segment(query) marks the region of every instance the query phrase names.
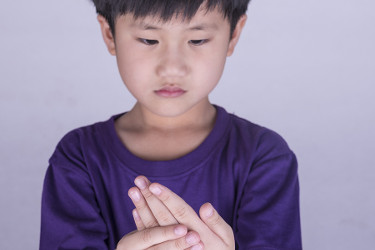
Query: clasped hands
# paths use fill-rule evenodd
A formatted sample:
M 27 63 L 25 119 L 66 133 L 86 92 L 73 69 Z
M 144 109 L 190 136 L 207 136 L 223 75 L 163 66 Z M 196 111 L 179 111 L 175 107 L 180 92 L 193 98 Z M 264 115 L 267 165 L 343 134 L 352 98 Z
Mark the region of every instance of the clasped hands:
M 150 249 L 154 250 L 159 249 L 167 250 L 170 249 L 187 249 L 196 250 L 200 249 L 225 250 L 233 250 L 235 247 L 234 237 L 232 229 L 217 212 L 209 202 L 202 205 L 199 211 L 199 217 L 195 212 L 183 199 L 163 185 L 156 183 L 151 183 L 145 176 L 138 176 L 135 180 L 136 187 L 130 188 L 128 193 L 136 208 L 132 211 L 137 230 L 125 235 L 119 242 L 116 249 L 121 250 L 135 249 L 133 250 Z

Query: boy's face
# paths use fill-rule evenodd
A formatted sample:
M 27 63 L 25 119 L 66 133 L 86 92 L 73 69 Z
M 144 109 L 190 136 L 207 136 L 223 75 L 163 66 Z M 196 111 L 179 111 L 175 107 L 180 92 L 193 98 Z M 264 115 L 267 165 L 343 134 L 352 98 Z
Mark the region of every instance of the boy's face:
M 245 21 L 245 16 L 240 21 L 230 40 L 230 25 L 228 20 L 223 18 L 222 13 L 216 10 L 207 12 L 201 8 L 189 23 L 179 18 L 175 18 L 168 22 L 162 22 L 158 18 L 150 17 L 136 19 L 130 14 L 120 16 L 115 22 L 115 39 L 111 36 L 108 25 L 99 17 L 105 42 L 111 54 L 116 56 L 120 74 L 126 86 L 142 107 L 157 115 L 171 117 L 183 114 L 195 106 L 208 104 L 208 95 L 217 84 L 222 74 L 227 56 L 231 55 Z

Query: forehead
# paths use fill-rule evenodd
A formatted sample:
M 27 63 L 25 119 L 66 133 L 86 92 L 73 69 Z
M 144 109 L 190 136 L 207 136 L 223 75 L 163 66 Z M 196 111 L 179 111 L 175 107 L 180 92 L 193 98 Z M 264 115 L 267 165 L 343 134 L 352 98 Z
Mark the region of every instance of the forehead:
M 124 15 L 119 16 L 116 21 L 116 25 L 125 26 L 132 29 L 151 30 L 158 30 L 176 28 L 181 28 L 193 30 L 218 30 L 224 28 L 229 25 L 229 20 L 225 18 L 222 12 L 217 9 L 209 10 L 208 11 L 204 8 L 200 8 L 194 16 L 190 19 L 185 18 L 181 15 L 177 14 L 169 20 L 163 20 L 160 16 L 156 15 L 150 15 L 148 16 L 135 18 L 133 14 L 129 13 Z

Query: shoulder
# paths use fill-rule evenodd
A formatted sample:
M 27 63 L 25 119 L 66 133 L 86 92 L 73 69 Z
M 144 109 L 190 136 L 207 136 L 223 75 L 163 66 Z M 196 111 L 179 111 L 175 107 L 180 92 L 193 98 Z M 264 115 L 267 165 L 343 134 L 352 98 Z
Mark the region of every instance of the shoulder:
M 100 147 L 103 143 L 103 140 L 109 132 L 115 118 L 120 115 L 113 115 L 110 119 L 92 124 L 80 127 L 70 131 L 62 137 L 62 139 L 58 143 L 54 152 L 51 158 L 50 157 L 50 162 L 58 161 L 61 158 L 81 159 L 85 153 L 85 151 L 92 149 L 96 147 Z
M 74 129 L 70 131 L 62 137 L 62 139 L 58 142 L 57 147 L 58 148 L 64 148 L 74 146 L 78 146 L 83 144 L 88 140 L 92 140 L 95 136 L 99 135 L 101 130 L 106 127 L 107 123 L 109 123 L 109 119 L 108 121 L 102 122 L 98 122 L 90 125 L 84 126 Z
M 261 156 L 267 154 L 279 155 L 288 154 L 292 152 L 285 140 L 281 135 L 274 131 L 268 128 L 259 125 L 252 122 L 248 120 L 237 116 L 233 114 L 229 114 L 232 121 L 230 130 L 232 135 L 239 139 L 241 145 L 247 145 L 252 148 L 252 151 L 255 151 L 257 156 Z

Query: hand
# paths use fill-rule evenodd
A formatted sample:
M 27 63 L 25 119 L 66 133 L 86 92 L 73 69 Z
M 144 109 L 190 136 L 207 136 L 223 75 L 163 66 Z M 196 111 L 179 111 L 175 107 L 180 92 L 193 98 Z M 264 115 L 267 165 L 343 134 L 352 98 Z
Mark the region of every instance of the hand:
M 155 197 L 149 190 L 148 187 L 150 183 L 146 177 L 138 177 L 135 181 L 136 185 L 141 189 L 135 187 L 131 188 L 128 193 L 136 207 L 133 211 L 134 220 L 136 224 L 138 232 L 142 232 L 156 228 L 160 228 L 160 226 L 165 226 L 178 225 L 177 221 L 160 200 Z M 181 239 L 177 240 L 173 243 L 168 243 L 168 245 L 162 244 L 159 243 L 158 247 L 162 247 L 159 249 L 169 249 L 165 247 L 174 245 L 173 249 L 187 249 L 190 247 L 192 247 L 188 249 L 203 249 L 203 244 L 200 240 L 199 236 L 195 231 L 190 231 Z M 132 246 L 131 241 L 128 234 L 120 242 L 121 246 L 126 248 L 126 246 Z M 147 198 L 153 206 L 153 210 L 157 216 L 155 217 L 151 211 L 144 197 L 149 197 Z M 132 234 L 136 232 L 130 233 Z M 136 240 L 140 240 L 139 238 Z
M 187 227 L 182 225 L 171 225 L 173 226 L 157 227 L 149 228 L 139 231 L 135 231 L 128 234 L 123 237 L 118 244 L 116 250 L 139 250 L 143 249 L 154 250 L 163 249 L 161 250 L 176 249 L 191 249 L 190 247 L 199 242 L 199 237 L 196 242 L 190 242 L 186 239 L 189 237 L 187 233 Z
M 143 176 L 139 176 L 134 181 L 137 187 L 134 187 L 129 190 L 128 194 L 131 199 L 136 207 L 133 211 L 133 216 L 138 230 L 159 226 L 175 225 L 179 224 L 177 221 L 161 201 L 150 192 L 149 188 L 150 182 L 147 178 Z
M 167 188 L 159 184 L 155 183 L 149 186 L 149 182 L 146 177 L 141 176 L 136 178 L 135 182 L 142 192 L 142 198 L 137 188 L 133 188 L 129 190 L 129 195 L 134 198 L 134 194 L 138 194 L 138 198 L 136 201 L 132 198 L 137 210 L 134 211 L 136 224 L 138 223 L 141 228 L 145 223 L 151 225 L 157 221 L 165 224 L 177 222 L 181 224 L 186 225 L 189 229 L 197 232 L 203 242 L 206 249 L 234 249 L 235 247 L 233 232 L 230 226 L 226 223 L 212 206 L 211 204 L 207 203 L 201 206 L 199 213 L 201 218 L 199 218 L 195 212 L 184 200 Z M 136 214 L 138 210 L 140 214 Z M 142 217 L 142 214 L 147 216 Z

